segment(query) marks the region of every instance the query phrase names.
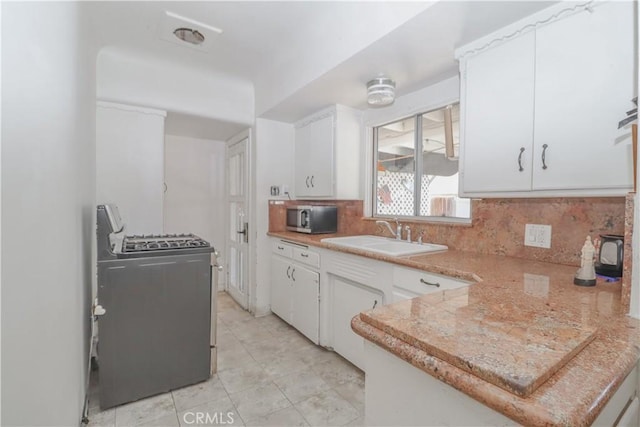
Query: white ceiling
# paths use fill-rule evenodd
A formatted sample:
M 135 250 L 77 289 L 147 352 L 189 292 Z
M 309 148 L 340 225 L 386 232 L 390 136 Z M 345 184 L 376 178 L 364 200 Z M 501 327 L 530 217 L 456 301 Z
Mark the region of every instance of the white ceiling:
M 256 116 L 292 122 L 315 110 L 332 103 L 337 103 L 365 109 L 365 83 L 380 73 L 386 73 L 396 81 L 398 96 L 410 92 L 455 74 L 458 66 L 452 54 L 455 48 L 545 7 L 554 2 L 532 1 L 447 1 L 436 2 L 399 2 L 395 1 L 349 2 L 300 1 L 280 2 L 265 1 L 129 2 L 92 2 L 94 32 L 100 47 L 114 46 L 245 80 L 254 85 L 256 104 Z M 220 35 L 205 31 L 206 45 L 199 49 L 167 41 L 171 19 L 166 16 L 167 11 L 224 30 Z
M 273 108 L 263 114 L 264 117 L 285 121 L 294 121 L 313 112 L 314 108 L 336 103 L 360 109 L 366 109 L 366 82 L 382 72 L 396 81 L 396 95 L 401 96 L 456 75 L 458 71 L 458 63 L 454 57 L 454 50 L 459 47 L 553 4 L 556 2 L 535 1 L 441 1 L 426 10 L 331 70 Z M 313 99 L 316 105 L 310 105 L 308 99 Z

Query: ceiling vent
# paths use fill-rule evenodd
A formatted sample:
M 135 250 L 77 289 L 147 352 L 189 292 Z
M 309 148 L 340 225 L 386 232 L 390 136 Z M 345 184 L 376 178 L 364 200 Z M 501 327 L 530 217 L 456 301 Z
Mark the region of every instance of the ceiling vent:
M 395 98 L 395 82 L 389 78 L 382 76 L 372 80 L 367 83 L 367 101 L 369 105 L 376 106 L 386 106 L 392 104 Z
M 193 44 L 198 45 L 204 42 L 205 38 L 203 34 L 196 30 L 189 28 L 179 28 L 174 30 L 173 34 L 179 39 L 185 42 Z
M 223 30 L 208 24 L 168 11 L 164 11 L 164 15 L 162 21 L 159 26 L 159 37 L 164 40 L 184 47 L 204 52 L 208 52 L 212 45 L 212 41 L 223 32 Z

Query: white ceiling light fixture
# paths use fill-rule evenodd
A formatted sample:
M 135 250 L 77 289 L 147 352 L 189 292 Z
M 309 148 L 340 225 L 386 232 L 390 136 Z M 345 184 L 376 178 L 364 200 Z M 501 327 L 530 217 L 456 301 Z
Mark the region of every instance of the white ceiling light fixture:
M 392 104 L 395 98 L 395 83 L 392 79 L 382 76 L 370 80 L 367 84 L 367 101 L 369 105 L 376 106 L 386 106 Z
M 190 28 L 179 28 L 173 31 L 175 36 L 179 39 L 183 41 L 191 44 L 198 45 L 203 43 L 205 39 L 204 35 L 198 31 Z

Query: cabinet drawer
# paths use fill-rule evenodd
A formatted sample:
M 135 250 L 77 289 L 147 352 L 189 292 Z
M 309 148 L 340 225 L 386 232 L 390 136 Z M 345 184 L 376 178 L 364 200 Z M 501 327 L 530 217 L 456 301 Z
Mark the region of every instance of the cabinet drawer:
M 293 259 L 304 264 L 314 267 L 319 268 L 320 265 L 319 254 L 315 252 L 309 250 L 298 248 L 293 248 Z
M 274 241 L 272 244 L 272 252 L 285 257 L 291 258 L 294 256 L 292 255 L 293 247 L 290 245 L 286 244 L 281 241 Z
M 411 298 L 425 294 L 469 286 L 469 282 L 419 270 L 398 267 L 394 267 L 393 272 L 393 292 L 395 301 Z

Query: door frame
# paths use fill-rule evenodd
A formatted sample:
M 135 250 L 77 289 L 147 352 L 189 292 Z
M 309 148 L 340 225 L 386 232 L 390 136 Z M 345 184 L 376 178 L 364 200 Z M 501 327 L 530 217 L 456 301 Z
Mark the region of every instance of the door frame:
M 247 186 L 247 196 L 248 202 L 246 208 L 246 216 L 248 223 L 248 240 L 246 269 L 247 285 L 247 308 L 251 313 L 255 313 L 255 306 L 256 282 L 255 277 L 256 243 L 257 234 L 256 229 L 255 196 L 255 159 L 253 155 L 254 151 L 254 141 L 252 129 L 248 128 L 229 138 L 226 142 L 227 146 L 227 151 L 233 145 L 245 139 L 248 139 L 246 152 L 248 168 L 246 172 Z M 229 274 L 229 249 L 228 238 L 225 238 L 225 274 Z M 228 208 L 225 210 L 225 229 L 229 230 L 231 223 Z M 225 188 L 225 203 L 228 207 L 229 201 L 229 190 L 228 185 Z M 225 176 L 229 176 L 228 160 L 225 163 Z M 229 282 L 228 277 L 225 283 L 225 290 L 228 290 Z

